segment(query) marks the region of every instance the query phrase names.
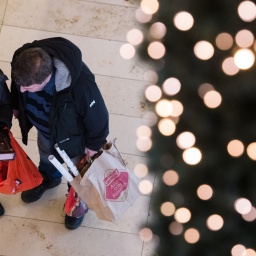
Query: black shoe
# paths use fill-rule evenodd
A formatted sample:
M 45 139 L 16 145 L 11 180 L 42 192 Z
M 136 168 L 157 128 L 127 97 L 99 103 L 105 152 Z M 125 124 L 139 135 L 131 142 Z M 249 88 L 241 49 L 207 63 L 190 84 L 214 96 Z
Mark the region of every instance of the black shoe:
M 21 194 L 21 198 L 24 202 L 29 203 L 34 202 L 40 199 L 46 190 L 49 189 L 53 188 L 57 186 L 61 183 L 61 178 L 57 179 L 51 180 L 43 180 L 43 182 L 38 186 L 32 189 L 25 191 L 24 190 Z
M 5 211 L 1 203 L 0 204 L 0 216 L 2 216 L 3 215 Z
M 79 217 L 76 217 L 68 216 L 66 213 L 65 218 L 65 227 L 68 229 L 73 230 L 77 228 L 82 224 L 84 217 L 84 215 L 83 215 Z
M 78 200 L 77 204 L 76 205 L 72 211 L 68 214 L 65 215 L 65 227 L 68 229 L 73 230 L 77 228 L 82 224 L 84 217 L 84 216 L 88 211 L 88 209 L 86 205 L 82 200 Z

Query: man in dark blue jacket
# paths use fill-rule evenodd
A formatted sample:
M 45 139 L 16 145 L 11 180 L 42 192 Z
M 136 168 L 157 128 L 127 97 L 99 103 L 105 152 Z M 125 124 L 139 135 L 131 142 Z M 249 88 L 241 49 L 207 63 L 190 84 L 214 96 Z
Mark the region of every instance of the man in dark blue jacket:
M 85 154 L 94 155 L 105 144 L 109 131 L 109 118 L 107 109 L 101 94 L 96 84 L 94 76 L 87 66 L 82 60 L 82 54 L 78 47 L 68 40 L 59 37 L 40 40 L 25 44 L 15 52 L 12 61 L 12 73 L 11 94 L 14 107 L 14 114 L 19 120 L 22 136 L 23 143 L 27 144 L 29 130 L 33 126 L 37 127 L 38 135 L 38 146 L 40 158 L 39 169 L 44 178 L 43 183 L 34 189 L 22 192 L 21 197 L 23 201 L 28 203 L 36 201 L 40 198 L 47 189 L 52 188 L 60 184 L 61 180 L 61 175 L 49 161 L 48 156 L 53 153 L 57 158 L 58 156 L 53 146 L 57 143 L 61 150 L 65 150 L 75 164 L 80 161 Z M 68 229 L 75 229 L 82 223 L 84 214 L 78 217 L 74 217 L 66 215 L 65 220 L 65 224 Z
M 12 108 L 10 98 L 10 93 L 6 83 L 7 78 L 3 73 L 1 69 L 0 71 L 0 131 L 3 131 L 4 128 L 7 127 L 10 129 L 12 124 Z M 4 209 L 0 202 L 0 216 L 4 214 Z

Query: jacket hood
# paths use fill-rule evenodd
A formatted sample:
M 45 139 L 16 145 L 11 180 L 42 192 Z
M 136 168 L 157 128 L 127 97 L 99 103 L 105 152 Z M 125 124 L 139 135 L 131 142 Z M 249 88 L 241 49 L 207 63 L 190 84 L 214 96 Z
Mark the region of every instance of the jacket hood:
M 36 40 L 31 43 L 28 43 L 24 45 L 15 52 L 14 57 L 12 64 L 15 62 L 15 58 L 17 58 L 21 52 L 29 48 L 37 47 L 41 47 L 46 51 L 53 57 L 54 65 L 56 69 L 56 91 L 62 90 L 66 88 L 75 83 L 79 76 L 81 72 L 82 66 L 82 54 L 79 48 L 74 44 L 70 41 L 64 38 L 60 37 L 55 37 L 53 38 L 49 38 L 40 40 Z

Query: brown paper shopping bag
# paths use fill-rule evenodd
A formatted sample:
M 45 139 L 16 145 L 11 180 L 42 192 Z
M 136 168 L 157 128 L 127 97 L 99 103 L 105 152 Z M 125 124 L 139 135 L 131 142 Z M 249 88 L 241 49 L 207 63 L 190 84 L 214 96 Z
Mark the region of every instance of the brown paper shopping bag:
M 79 196 L 85 201 L 88 207 L 95 212 L 99 219 L 114 222 L 116 222 L 133 203 L 139 195 L 138 183 L 138 179 L 133 172 L 126 167 L 114 143 L 107 143 L 106 146 L 102 151 L 101 155 L 93 161 L 80 182 L 83 191 L 78 192 Z

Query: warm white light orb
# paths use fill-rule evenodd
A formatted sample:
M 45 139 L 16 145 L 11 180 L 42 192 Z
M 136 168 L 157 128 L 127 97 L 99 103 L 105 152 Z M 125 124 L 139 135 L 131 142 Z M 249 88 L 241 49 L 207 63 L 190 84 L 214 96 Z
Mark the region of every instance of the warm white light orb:
M 224 60 L 222 64 L 222 69 L 225 74 L 231 76 L 236 75 L 239 71 L 239 69 L 235 63 L 235 62 L 233 57 L 228 57 L 225 59 Z
M 211 188 L 212 187 L 206 184 L 202 184 L 204 185 L 199 186 L 197 190 L 197 194 L 200 199 L 203 200 L 208 200 L 212 197 L 213 193 L 213 189 Z
M 146 165 L 144 164 L 137 164 L 134 168 L 133 170 L 136 176 L 140 178 L 144 178 L 148 173 L 148 169 Z
M 234 204 L 235 209 L 238 213 L 242 214 L 246 214 L 250 212 L 252 208 L 252 204 L 251 203 L 248 199 L 244 198 L 240 198 L 236 200 Z
M 244 29 L 242 30 L 241 30 L 236 34 L 235 39 L 236 43 L 239 47 L 246 48 L 247 48 L 253 45 L 254 41 L 254 36 L 252 32 L 248 30 Z
M 245 251 L 246 251 L 246 250 L 245 246 L 244 246 L 240 244 L 237 244 L 233 246 L 231 250 L 231 255 L 234 256 L 243 256 Z
M 193 24 L 194 24 L 194 20 L 193 16 L 189 13 L 185 11 L 184 11 L 177 13 L 174 17 L 174 21 L 173 19 L 174 24 L 179 30 L 186 31 L 192 28 Z
M 129 44 L 123 44 L 120 49 L 120 54 L 122 58 L 126 59 L 130 59 L 134 57 L 135 55 L 135 49 L 133 45 Z
M 167 117 L 171 115 L 173 111 L 173 107 L 170 101 L 165 99 L 161 99 L 163 100 L 158 101 L 156 105 L 155 104 L 155 109 L 157 114 L 162 117 Z
M 183 207 L 178 209 L 177 209 L 174 215 L 175 220 L 180 223 L 187 223 L 191 218 L 191 213 L 189 209 Z
M 250 22 L 254 20 L 256 17 L 256 6 L 254 2 L 252 1 L 243 1 L 239 4 L 238 9 L 238 14 L 241 19 L 246 22 Z
M 158 124 L 158 128 L 161 134 L 165 136 L 170 136 L 174 133 L 176 129 L 176 125 L 175 124 L 171 119 L 167 118 L 164 118 L 160 120 Z
M 192 133 L 187 131 L 185 132 L 184 132 L 178 135 L 177 140 L 176 138 L 176 142 L 179 148 L 184 149 L 190 148 L 190 147 L 194 146 L 194 145 L 196 141 L 195 135 Z
M 131 29 L 127 34 L 127 40 L 130 44 L 135 45 L 139 45 L 143 40 L 143 36 L 144 38 L 142 31 L 139 31 L 141 30 L 134 28 L 136 29 Z
M 216 108 L 221 104 L 222 100 L 222 98 L 219 92 L 215 91 L 210 91 L 206 93 L 204 97 L 204 101 L 205 105 L 209 108 Z
M 139 184 L 139 190 L 142 194 L 146 195 L 151 193 L 153 189 L 153 185 L 152 182 L 151 182 L 148 180 L 142 180 Z
M 174 214 L 175 210 L 176 209 L 174 204 L 171 202 L 166 202 L 162 204 L 160 209 L 161 213 L 165 216 L 172 216 Z
M 193 147 L 188 149 L 187 149 L 183 152 L 182 156 L 184 161 L 185 162 L 190 165 L 194 165 L 198 164 L 201 160 L 202 156 L 201 151 L 197 148 Z
M 173 186 L 177 184 L 179 179 L 179 177 L 176 171 L 172 170 L 169 170 L 164 173 L 162 178 L 165 184 L 169 186 Z
M 242 142 L 238 140 L 233 140 L 229 142 L 227 146 L 227 150 L 228 152 L 231 156 L 236 158 L 241 156 L 244 152 L 244 146 Z
M 256 161 L 256 142 L 253 142 L 249 144 L 246 150 L 248 155 L 252 160 Z
M 159 7 L 159 2 L 156 0 L 142 0 L 140 6 L 141 4 L 141 9 L 147 14 L 153 14 L 157 12 Z
M 187 242 L 191 244 L 193 244 L 199 241 L 200 238 L 200 234 L 198 230 L 194 228 L 190 228 L 186 230 L 184 234 L 184 237 L 186 241 Z
M 149 55 L 152 59 L 161 59 L 165 54 L 165 46 L 160 42 L 156 41 L 151 43 L 150 43 L 147 50 Z
M 209 218 L 208 218 L 206 223 L 208 228 L 213 231 L 217 231 L 221 229 L 222 228 L 224 224 L 224 220 L 223 219 L 220 215 L 216 214 L 211 215 Z
M 249 49 L 240 49 L 235 53 L 234 58 L 235 63 L 239 69 L 245 70 L 251 68 L 255 61 L 255 56 L 253 52 Z
M 214 48 L 212 44 L 206 41 L 200 41 L 195 45 L 194 50 L 194 52 L 197 58 L 198 58 L 202 60 L 207 60 L 211 58 L 214 54 Z
M 148 86 L 145 92 L 145 95 L 147 99 L 148 100 L 152 102 L 156 102 L 157 101 L 161 98 L 162 94 L 162 91 L 158 86 L 154 85 L 150 85 L 152 86 Z
M 167 79 L 166 79 L 163 84 L 162 86 L 163 92 L 167 95 L 173 95 L 177 94 L 180 90 L 181 89 L 181 85 L 180 81 L 176 78 L 175 77 L 171 77 Z
M 157 22 L 153 24 L 150 28 L 150 34 L 153 38 L 158 39 L 160 39 L 164 37 L 166 33 L 167 30 L 165 25 L 164 24 L 160 22 Z

